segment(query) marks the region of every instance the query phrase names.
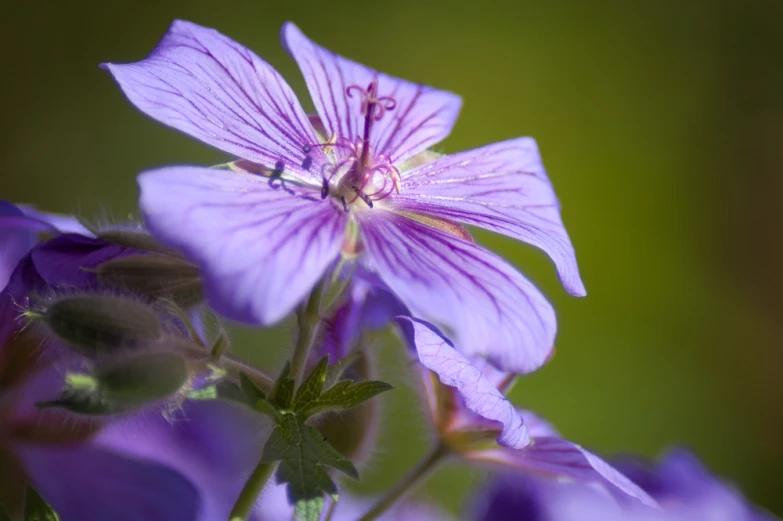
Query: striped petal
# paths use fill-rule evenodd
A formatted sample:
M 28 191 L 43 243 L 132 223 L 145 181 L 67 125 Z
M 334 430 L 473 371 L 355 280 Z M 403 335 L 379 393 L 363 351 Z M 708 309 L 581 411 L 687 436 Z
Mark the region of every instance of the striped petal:
M 318 141 L 313 128 L 291 89 L 274 69 L 248 49 L 218 32 L 189 22 L 175 21 L 156 48 L 145 60 L 130 64 L 105 64 L 131 102 L 149 116 L 233 155 L 275 169 L 281 170 L 303 179 L 313 179 L 304 148 Z
M 476 245 L 411 219 L 380 208 L 359 214 L 362 237 L 367 250 L 369 265 L 411 311 L 414 316 L 431 322 L 442 329 L 454 342 L 455 348 L 469 358 L 476 355 L 485 357 L 501 370 L 518 373 L 531 372 L 545 363 L 553 347 L 556 328 L 555 314 L 550 304 L 534 286 L 508 263 Z
M 469 455 L 469 459 L 494 463 L 559 479 L 565 479 L 585 483 L 599 483 L 620 501 L 635 500 L 649 507 L 658 508 L 658 503 L 636 484 L 602 459 L 576 444 L 560 438 L 547 423 L 528 411 L 519 411 L 526 423 L 530 423 L 533 442 L 521 450 L 510 450 L 503 448 L 477 451 Z
M 560 207 L 552 186 L 543 167 L 535 141 L 530 138 L 519 138 L 444 157 L 404 173 L 402 181 L 402 193 L 391 198 L 391 203 L 397 210 L 426 214 L 483 228 L 521 240 L 546 252 L 555 263 L 564 286 L 569 293 L 583 297 L 586 293 L 580 277 L 574 250 L 560 216 Z
M 413 328 L 413 339 L 420 362 L 428 369 L 436 373 L 443 384 L 456 388 L 464 403 L 465 407 L 482 418 L 497 422 L 502 426 L 498 441 L 501 445 L 515 449 L 523 448 L 530 443 L 530 436 L 519 414 L 511 403 L 482 373 L 478 368 L 451 346 L 449 342 L 426 323 L 405 317 L 401 319 L 402 323 L 410 324 Z
M 150 231 L 163 242 L 182 251 L 202 269 L 208 301 L 219 312 L 231 319 L 251 323 L 270 324 L 281 320 L 303 299 L 338 255 L 345 227 L 343 212 L 337 210 L 329 199 L 322 201 L 316 193 L 288 184 L 282 186 L 262 177 L 223 170 L 194 167 L 170 167 L 144 173 L 139 176 L 141 191 L 140 205 Z
M 450 133 L 461 107 L 461 99 L 457 95 L 393 77 L 347 59 L 317 45 L 306 37 L 294 24 L 288 23 L 283 26 L 282 35 L 284 44 L 300 66 L 320 118 L 329 135 L 348 138 L 352 141 L 363 135 L 364 117 L 361 112 L 361 99 L 356 95 L 348 97 L 347 88 L 352 85 L 367 88 L 371 81 L 377 80 L 379 97 L 387 96 L 393 98 L 397 105 L 394 109 L 386 112 L 380 120 L 374 122 L 370 141 L 374 155 L 388 155 L 395 164 L 441 141 Z

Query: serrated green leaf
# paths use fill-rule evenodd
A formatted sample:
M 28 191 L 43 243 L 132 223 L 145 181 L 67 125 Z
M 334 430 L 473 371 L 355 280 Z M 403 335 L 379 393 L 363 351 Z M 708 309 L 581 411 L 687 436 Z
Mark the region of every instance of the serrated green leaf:
M 304 410 L 319 399 L 324 383 L 328 365 L 328 356 L 324 356 L 318 363 L 297 390 L 293 403 L 293 411 L 299 411 Z
M 240 372 L 239 376 L 240 380 L 240 387 L 249 402 L 254 405 L 258 400 L 266 400 L 266 395 L 244 372 Z
M 278 410 L 287 410 L 291 408 L 295 387 L 295 381 L 290 375 L 290 363 L 287 362 L 280 376 L 276 382 L 267 400 Z
M 59 521 L 59 517 L 51 507 L 33 488 L 28 486 L 25 495 L 25 500 L 24 521 Z
M 296 503 L 295 507 L 296 517 L 297 521 L 318 521 L 323 510 L 325 502 L 323 496 L 308 500 L 301 500 Z
M 354 383 L 349 380 L 345 380 L 338 383 L 323 393 L 318 400 L 305 410 L 300 411 L 302 416 L 307 417 L 320 412 L 337 409 L 344 410 L 357 406 L 381 393 L 394 389 L 392 385 L 379 381 L 369 381 Z
M 336 494 L 336 486 L 326 471 L 326 467 L 332 467 L 358 480 L 358 472 L 352 463 L 340 455 L 322 436 L 316 429 L 305 424 L 303 418 L 293 414 L 284 414 L 264 446 L 262 457 L 262 461 L 267 462 L 280 461 L 276 475 L 278 482 L 287 484 L 288 498 L 291 503 L 297 505 L 303 501 L 303 512 L 310 516 L 315 514 L 320 515 L 321 510 L 313 508 L 318 505 L 314 500 L 326 494 Z M 300 519 L 313 519 L 312 516 Z M 319 503 L 322 510 L 324 503 Z
M 324 385 L 326 388 L 330 388 L 338 381 L 345 371 L 349 368 L 356 362 L 364 357 L 364 353 L 360 351 L 352 353 L 341 359 L 328 368 Z

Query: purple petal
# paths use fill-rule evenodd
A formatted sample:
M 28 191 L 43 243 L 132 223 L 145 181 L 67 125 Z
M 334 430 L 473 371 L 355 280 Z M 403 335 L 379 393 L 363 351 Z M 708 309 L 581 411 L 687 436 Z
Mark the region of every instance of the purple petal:
M 305 161 L 304 146 L 317 143 L 316 134 L 291 89 L 277 72 L 248 49 L 212 29 L 205 28 L 189 22 L 175 21 L 154 51 L 143 61 L 127 65 L 105 64 L 131 102 L 147 115 L 231 154 L 273 168 L 281 161 L 285 171 L 301 178 L 313 177 L 302 165 Z
M 415 344 L 420 362 L 426 367 L 438 375 L 442 383 L 457 389 L 469 410 L 482 417 L 502 424 L 502 429 L 497 441 L 502 445 L 515 449 L 523 448 L 530 443 L 530 437 L 521 417 L 514 407 L 492 383 L 484 377 L 480 370 L 451 346 L 448 341 L 438 334 L 430 327 L 422 322 L 405 317 L 401 319 L 408 322 L 413 326 Z
M 30 255 L 36 270 L 48 285 L 57 286 L 87 287 L 97 283 L 97 279 L 92 269 L 107 261 L 134 253 L 134 250 L 98 239 L 91 238 L 76 234 L 63 234 L 44 243 L 32 250 Z
M 219 312 L 232 319 L 253 323 L 270 324 L 279 321 L 304 298 L 338 254 L 345 227 L 343 211 L 335 209 L 330 200 L 322 201 L 317 194 L 294 186 L 272 188 L 270 180 L 262 177 L 223 170 L 194 167 L 172 167 L 144 173 L 139 176 L 141 191 L 140 205 L 149 229 L 163 242 L 181 250 L 203 269 L 208 301 Z
M 199 504 L 198 492 L 190 482 L 177 472 L 156 463 L 133 460 L 114 453 L 91 446 L 63 448 L 45 448 L 41 446 L 25 446 L 18 451 L 35 487 L 58 513 L 62 521 L 182 521 L 195 520 Z
M 325 318 L 324 342 L 313 355 L 319 357 L 329 354 L 333 362 L 346 356 L 350 351 L 353 343 L 368 331 L 380 329 L 386 326 L 398 315 L 408 315 L 409 313 L 396 297 L 381 285 L 366 280 L 366 271 L 358 267 L 353 273 L 347 299 L 336 311 L 333 317 Z
M 552 480 L 517 474 L 508 474 L 496 479 L 473 499 L 472 518 L 475 521 L 664 521 L 660 513 L 644 507 L 633 509 L 625 509 L 620 506 L 604 490 L 579 483 L 562 483 Z
M 672 518 L 678 521 L 687 521 L 691 519 L 745 521 L 770 521 L 774 519 L 771 515 L 756 509 L 736 490 L 710 473 L 693 453 L 681 448 L 673 450 L 663 457 L 658 465 L 654 467 L 637 459 L 624 458 L 616 462 L 619 469 L 663 505 Z
M 576 296 L 584 296 L 586 292 L 580 277 L 573 247 L 561 219 L 559 204 L 541 161 L 536 143 L 532 138 L 520 138 L 448 156 L 403 173 L 401 193 L 392 199 L 393 207 L 404 211 L 427 214 L 480 227 L 518 239 L 541 249 L 549 255 L 556 265 L 562 282 L 567 291 Z
M 388 155 L 395 164 L 441 141 L 449 134 L 461 108 L 461 99 L 454 94 L 389 76 L 342 57 L 313 43 L 293 23 L 285 23 L 282 32 L 283 42 L 301 68 L 322 123 L 331 135 L 348 138 L 352 141 L 363 135 L 364 116 L 360 112 L 361 98 L 355 93 L 349 98 L 345 89 L 354 84 L 365 90 L 372 80 L 378 80 L 378 97 L 389 96 L 397 102 L 393 110 L 387 111 L 381 119 L 374 122 L 370 141 L 374 155 Z
M 37 231 L 36 222 L 27 218 L 19 208 L 12 204 L 4 201 L 0 201 L 0 291 L 6 287 L 13 272 L 19 262 L 29 251 L 34 245 L 37 240 Z
M 25 215 L 33 219 L 51 226 L 59 233 L 68 233 L 79 234 L 88 237 L 93 237 L 93 233 L 89 230 L 75 217 L 71 215 L 53 213 L 40 211 L 32 205 L 20 205 L 20 209 L 24 212 Z
M 96 444 L 119 453 L 163 464 L 183 475 L 195 485 L 201 498 L 200 521 L 227 520 L 232 507 L 255 463 L 252 455 L 260 454 L 263 439 L 264 425 L 260 417 L 237 405 L 225 402 L 205 401 L 201 402 L 187 402 L 174 418 L 167 420 L 157 411 L 153 411 L 142 418 L 129 418 L 110 424 L 101 431 L 96 440 Z
M 517 373 L 531 372 L 545 363 L 552 350 L 556 329 L 556 319 L 552 307 L 535 287 L 509 264 L 476 245 L 394 213 L 377 208 L 360 214 L 360 226 L 369 257 L 369 264 L 415 316 L 436 324 L 453 340 L 456 348 L 469 359 L 476 354 L 485 357 L 502 370 Z
M 596 482 L 601 484 L 616 497 L 620 500 L 626 500 L 630 497 L 649 507 L 658 508 L 657 503 L 647 493 L 605 461 L 575 444 L 553 435 L 547 436 L 535 436 L 531 444 L 521 450 L 511 450 L 503 448 L 473 452 L 469 458 L 497 463 L 556 478 L 565 478 L 584 483 Z M 526 411 L 522 411 L 525 421 L 535 425 L 538 418 Z M 551 427 L 544 423 L 543 432 L 552 431 Z

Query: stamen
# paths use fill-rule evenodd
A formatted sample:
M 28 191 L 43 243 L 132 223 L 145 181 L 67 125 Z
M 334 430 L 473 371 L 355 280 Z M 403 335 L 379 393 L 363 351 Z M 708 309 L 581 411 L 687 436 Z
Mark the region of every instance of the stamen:
M 306 171 L 309 171 L 313 161 L 311 156 L 307 155 L 304 159 L 302 165 L 302 169 Z
M 282 160 L 278 160 L 275 164 L 275 169 L 271 172 L 268 184 L 270 188 L 277 189 L 281 187 L 290 194 L 294 194 L 293 190 L 290 189 L 285 186 L 285 181 L 282 177 L 284 171 L 285 165 Z M 280 182 L 279 186 L 274 183 L 277 180 L 281 181 Z
M 365 89 L 357 85 L 349 85 L 346 89 L 346 94 L 349 98 L 353 98 L 353 92 L 356 91 L 360 93 L 361 98 L 360 113 L 365 117 L 364 126 L 364 130 L 362 138 L 362 148 L 359 163 L 361 170 L 368 164 L 370 146 L 369 141 L 373 121 L 379 121 L 387 110 L 393 110 L 397 105 L 396 100 L 390 96 L 384 96 L 378 97 L 378 83 L 377 78 L 374 78 Z
M 347 204 L 344 196 L 341 196 L 340 198 L 342 202 L 345 213 L 347 213 L 349 212 Z
M 325 175 L 322 179 L 321 199 L 323 200 L 324 199 L 328 196 L 329 192 L 329 183 Z
M 353 190 L 356 192 L 357 196 L 363 200 L 370 208 L 373 208 L 373 204 L 372 199 L 359 188 L 355 186 L 352 186 Z

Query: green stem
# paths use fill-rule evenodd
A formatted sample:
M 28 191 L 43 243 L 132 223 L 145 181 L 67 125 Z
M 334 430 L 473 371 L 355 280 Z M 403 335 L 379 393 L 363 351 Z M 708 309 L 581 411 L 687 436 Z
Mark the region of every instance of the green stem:
M 330 501 L 330 505 L 325 518 L 324 517 L 324 521 L 331 521 L 334 513 L 337 502 L 335 500 L 331 499 Z
M 449 448 L 442 443 L 440 443 L 429 453 L 401 480 L 375 504 L 375 506 L 361 517 L 358 521 L 371 521 L 376 519 L 389 509 L 393 504 L 415 489 L 450 453 Z
M 243 488 L 229 516 L 229 521 L 246 521 L 249 517 L 256 500 L 277 466 L 277 462 L 259 462 Z
M 325 280 L 323 280 L 316 285 L 311 293 L 305 306 L 297 312 L 298 326 L 298 334 L 291 362 L 291 375 L 298 384 L 300 382 L 311 349 L 320 332 L 322 325 L 320 313 L 321 298 L 325 285 Z
M 261 370 L 250 364 L 241 360 L 225 355 L 224 355 L 216 365 L 225 370 L 234 377 L 238 378 L 239 372 L 243 373 L 265 393 L 269 394 L 273 388 L 275 382 L 274 379 L 267 375 Z

